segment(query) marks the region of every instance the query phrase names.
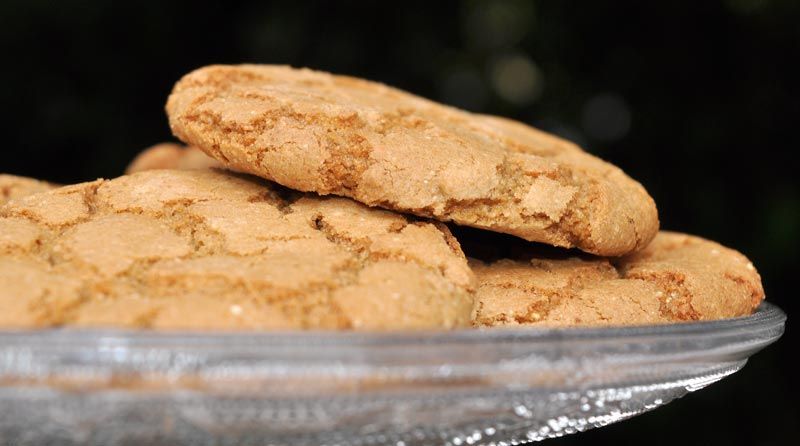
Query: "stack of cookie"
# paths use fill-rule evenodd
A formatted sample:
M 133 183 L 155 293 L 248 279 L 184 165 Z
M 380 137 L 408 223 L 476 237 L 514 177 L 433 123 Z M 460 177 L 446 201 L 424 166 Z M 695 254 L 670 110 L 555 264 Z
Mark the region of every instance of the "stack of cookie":
M 658 231 L 657 207 L 643 187 L 617 168 L 588 154 L 573 144 L 515 121 L 464 112 L 372 82 L 286 66 L 210 66 L 190 73 L 177 83 L 166 105 L 172 132 L 189 147 L 163 143 L 140 154 L 123 177 L 63 187 L 7 175 L 0 178 L 0 247 L 0 327 L 85 326 L 203 329 L 439 329 L 460 327 L 616 325 L 670 323 L 749 315 L 765 297 L 758 273 L 743 255 L 713 242 L 689 235 Z

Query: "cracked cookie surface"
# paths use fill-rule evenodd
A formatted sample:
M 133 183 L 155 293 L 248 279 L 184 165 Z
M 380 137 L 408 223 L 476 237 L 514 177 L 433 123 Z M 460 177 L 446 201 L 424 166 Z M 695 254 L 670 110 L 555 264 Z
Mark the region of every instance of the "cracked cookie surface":
M 478 280 L 474 325 L 479 326 L 504 326 L 527 325 L 560 326 L 636 325 L 719 319 L 749 315 L 765 297 L 760 278 L 750 261 L 740 253 L 699 237 L 662 231 L 647 248 L 632 255 L 612 260 L 573 253 L 541 252 L 519 250 L 510 258 L 486 262 L 471 259 L 470 264 Z
M 145 149 L 136 156 L 127 167 L 125 173 L 130 174 L 146 170 L 165 169 L 176 169 L 180 170 L 203 169 L 218 167 L 222 167 L 220 163 L 216 161 L 195 147 L 172 143 L 160 143 Z
M 0 326 L 101 326 L 193 329 L 343 329 L 383 330 L 469 326 L 473 303 L 473 276 L 457 243 L 444 225 L 409 218 L 387 211 L 371 209 L 346 198 L 326 198 L 293 192 L 256 178 L 213 170 L 154 170 L 112 179 L 79 184 L 25 197 L 0 207 Z
M 57 186 L 46 182 L 31 178 L 5 174 L 0 174 L 0 206 L 11 200 L 52 189 Z
M 575 247 L 594 254 L 619 256 L 645 247 L 659 229 L 655 204 L 643 187 L 616 167 L 586 153 L 571 143 L 512 120 L 460 111 L 371 81 L 282 66 L 244 65 L 239 66 L 208 66 L 184 76 L 175 86 L 166 107 L 173 133 L 184 142 L 198 147 L 232 169 L 258 175 L 297 190 L 348 196 L 366 204 L 508 234 L 561 247 Z

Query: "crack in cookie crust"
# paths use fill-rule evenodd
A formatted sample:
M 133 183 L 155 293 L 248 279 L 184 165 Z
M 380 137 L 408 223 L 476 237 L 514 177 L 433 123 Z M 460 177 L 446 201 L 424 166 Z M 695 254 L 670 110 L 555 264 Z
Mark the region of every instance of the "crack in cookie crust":
M 0 206 L 12 200 L 36 193 L 43 192 L 58 187 L 49 183 L 31 178 L 23 177 L 0 173 Z

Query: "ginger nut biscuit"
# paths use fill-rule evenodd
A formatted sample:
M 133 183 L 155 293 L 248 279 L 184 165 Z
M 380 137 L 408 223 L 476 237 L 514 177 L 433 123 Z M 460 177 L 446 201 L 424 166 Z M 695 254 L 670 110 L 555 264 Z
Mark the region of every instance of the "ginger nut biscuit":
M 199 148 L 233 170 L 251 173 L 297 190 L 350 197 L 365 204 L 504 233 L 561 247 L 574 247 L 599 255 L 619 256 L 641 249 L 654 237 L 659 227 L 655 203 L 642 186 L 616 167 L 582 151 L 576 145 L 523 124 L 503 118 L 474 114 L 445 106 L 375 82 L 303 69 L 266 65 L 206 66 L 186 75 L 175 85 L 166 106 L 172 131 L 180 140 Z
M 612 260 L 575 253 L 537 252 L 532 248 L 526 253 L 517 252 L 513 257 L 487 262 L 472 259 L 470 263 L 478 281 L 474 325 L 479 326 L 501 326 L 532 325 L 557 327 L 656 324 L 729 318 L 750 315 L 765 297 L 760 277 L 747 258 L 735 251 L 699 237 L 662 231 L 647 248 L 630 256 Z
M 257 178 L 213 170 L 152 170 L 109 180 L 97 180 L 24 197 L 0 207 L 0 327 L 93 326 L 186 329 L 354 329 L 358 330 L 435 329 L 469 326 L 474 294 L 474 278 L 457 243 L 445 226 L 369 208 L 346 198 L 321 198 L 315 195 L 295 193 Z

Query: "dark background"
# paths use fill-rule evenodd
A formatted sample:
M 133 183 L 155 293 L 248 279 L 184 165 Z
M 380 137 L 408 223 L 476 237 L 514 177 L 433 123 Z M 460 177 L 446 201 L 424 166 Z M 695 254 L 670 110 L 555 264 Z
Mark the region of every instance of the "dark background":
M 733 0 L 692 2 L 592 1 L 401 2 L 267 3 L 201 5 L 197 2 L 82 2 L 4 1 L 0 7 L 0 48 L 5 67 L 0 70 L 0 127 L 3 137 L 0 171 L 66 183 L 119 175 L 133 155 L 150 144 L 171 139 L 162 107 L 173 83 L 186 72 L 208 63 L 284 63 L 367 77 L 470 110 L 510 116 L 562 135 L 621 167 L 643 183 L 658 203 L 663 227 L 703 235 L 740 250 L 751 258 L 763 276 L 768 298 L 792 315 L 798 314 L 796 276 L 800 213 L 797 173 L 800 62 L 800 1 Z M 800 444 L 800 394 L 790 362 L 798 339 L 790 327 L 782 341 L 754 357 L 741 373 L 656 411 L 622 423 L 554 441 L 548 444 L 641 443 L 650 445 L 763 444 Z

